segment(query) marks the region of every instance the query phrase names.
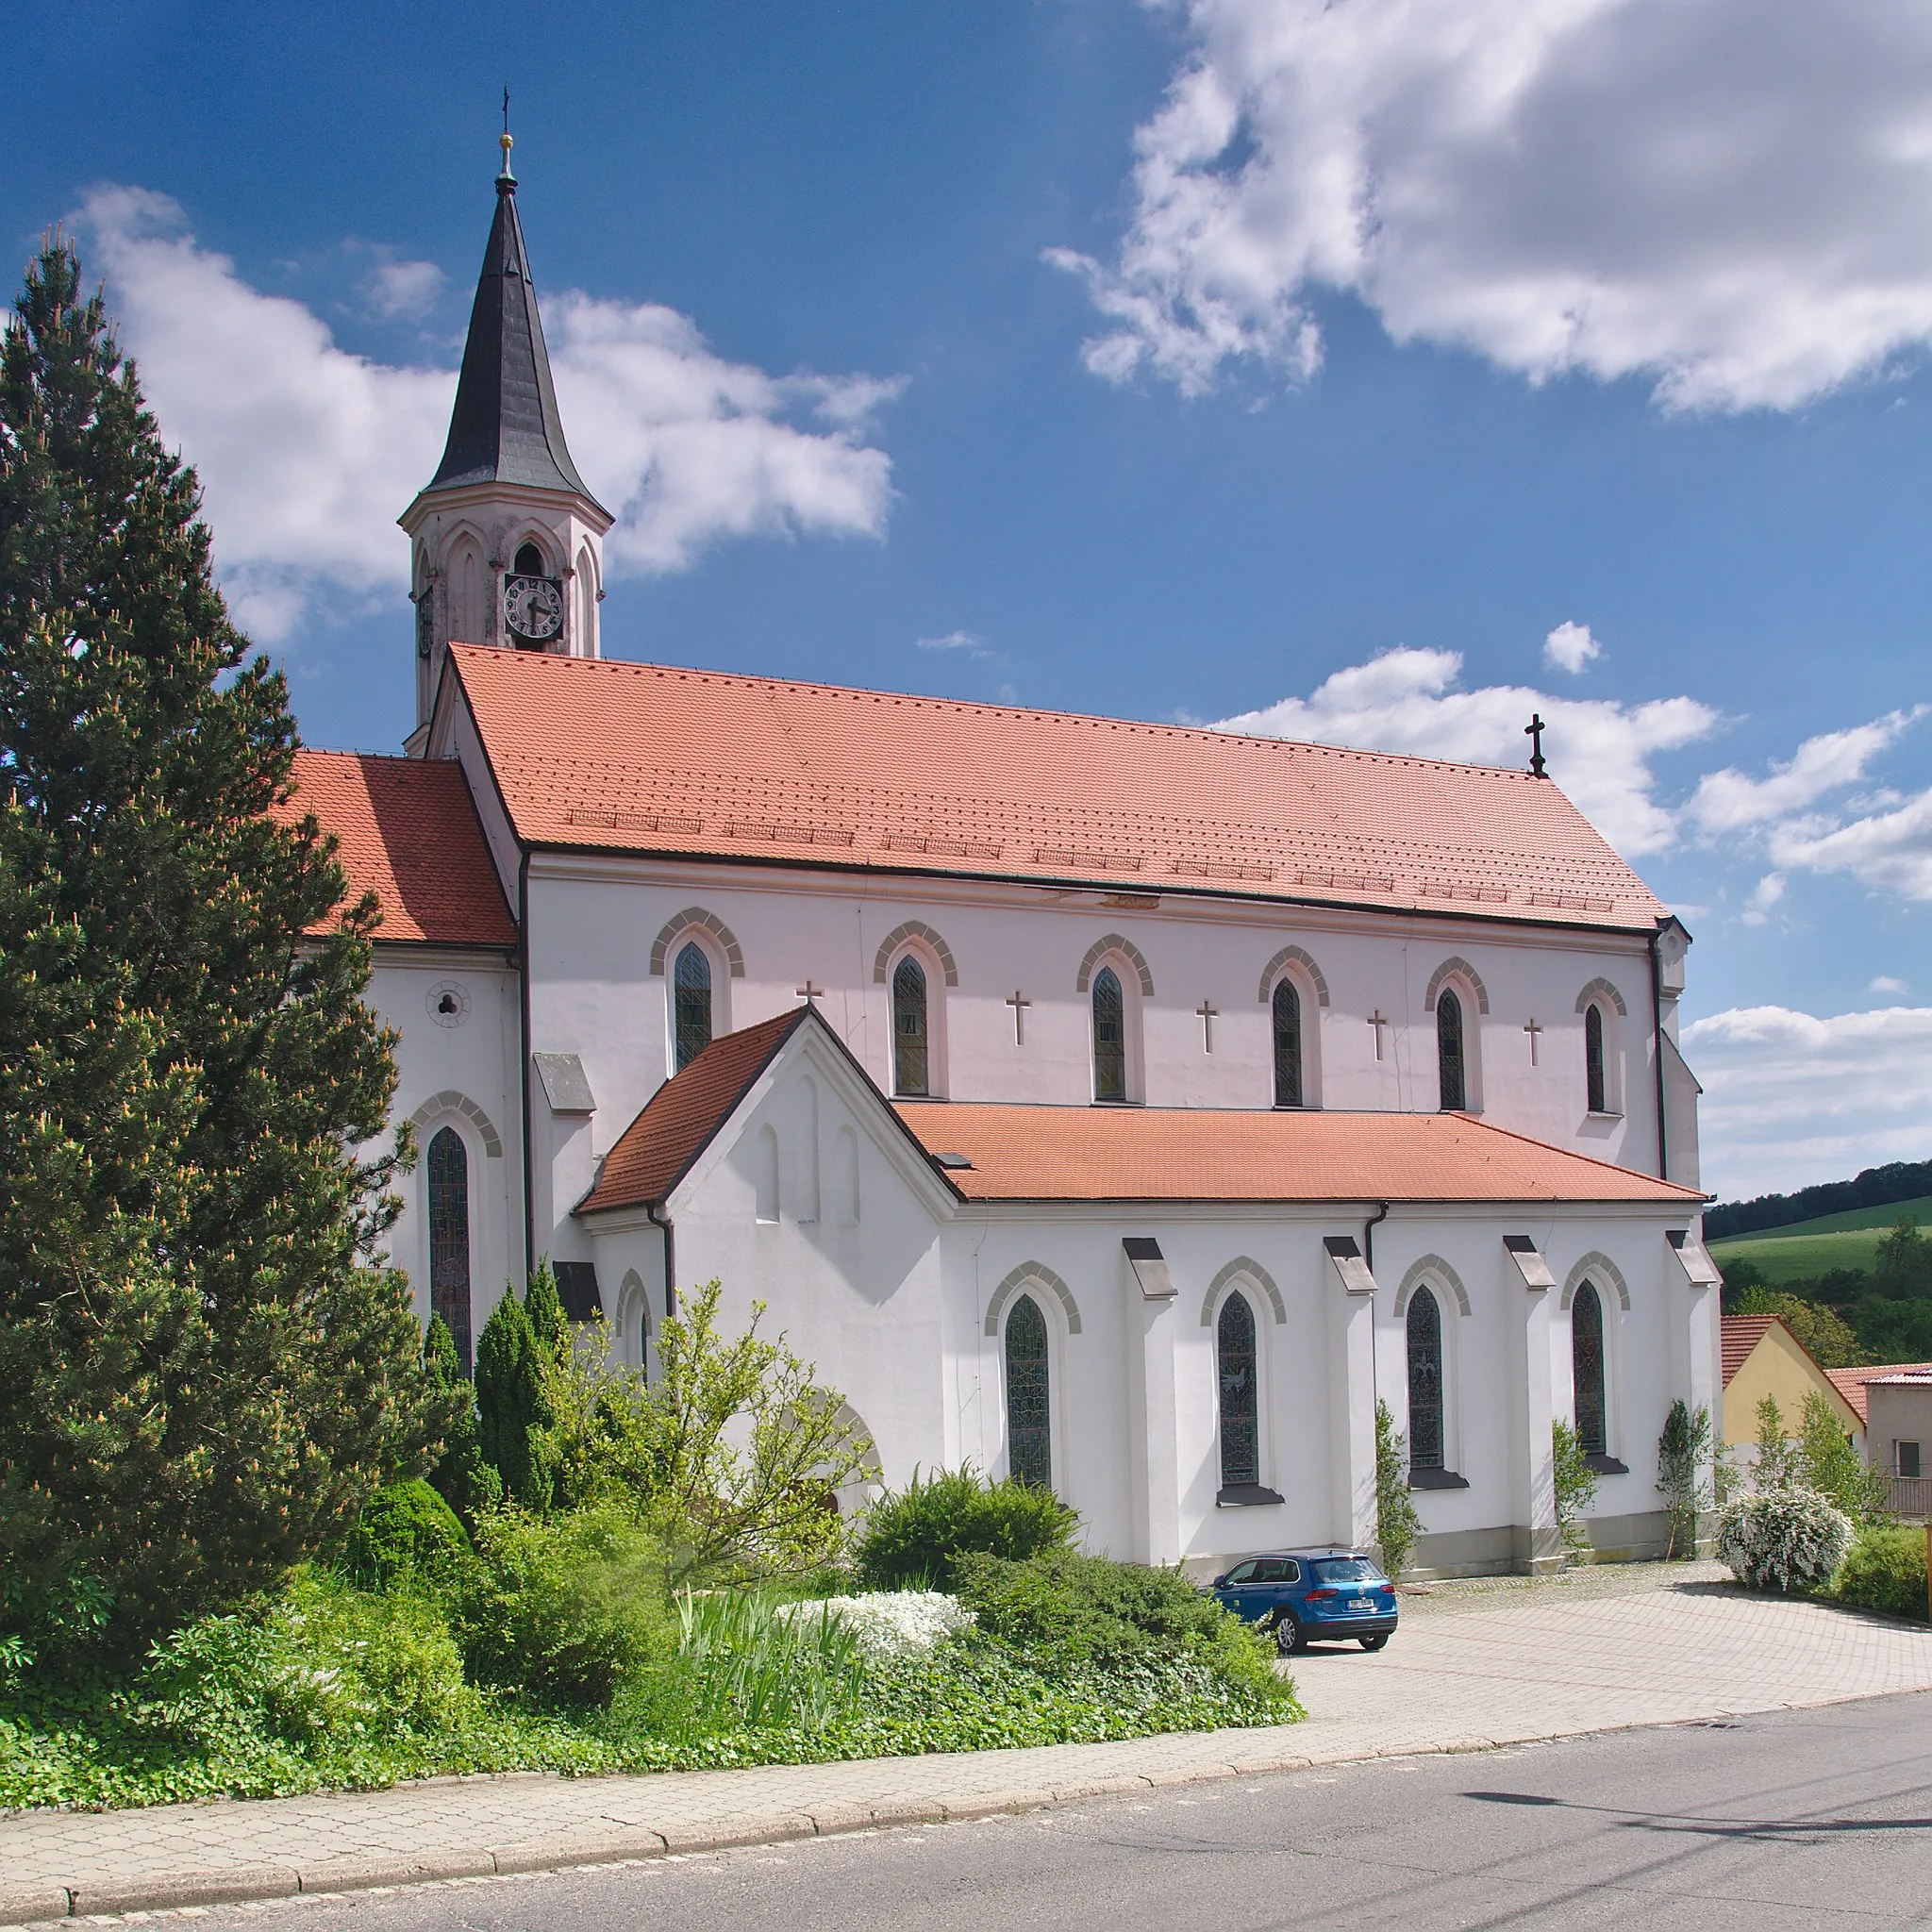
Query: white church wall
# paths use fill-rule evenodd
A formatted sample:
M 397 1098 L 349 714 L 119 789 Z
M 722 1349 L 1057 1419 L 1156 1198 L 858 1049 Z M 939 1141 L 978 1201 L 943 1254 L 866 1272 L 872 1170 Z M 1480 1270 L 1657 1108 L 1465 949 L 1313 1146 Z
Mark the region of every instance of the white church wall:
M 414 1171 L 398 1182 L 404 1208 L 389 1237 L 389 1252 L 409 1276 L 419 1315 L 425 1323 L 430 1312 L 427 1149 L 435 1132 L 447 1124 L 463 1141 L 468 1163 L 473 1335 L 478 1332 L 512 1274 L 520 1269 L 522 1236 L 521 1096 L 514 1083 L 520 1021 L 517 975 L 499 954 L 418 947 L 380 947 L 367 999 L 382 1020 L 399 1029 L 394 1120 L 414 1122 L 419 1158 Z

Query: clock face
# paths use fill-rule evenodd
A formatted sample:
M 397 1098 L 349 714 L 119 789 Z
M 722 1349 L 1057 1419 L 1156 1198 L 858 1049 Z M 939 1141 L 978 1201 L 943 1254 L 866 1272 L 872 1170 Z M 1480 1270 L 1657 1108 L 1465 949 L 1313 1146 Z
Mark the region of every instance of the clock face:
M 505 610 L 509 629 L 516 636 L 538 643 L 556 638 L 562 626 L 563 602 L 559 586 L 551 579 L 524 575 L 510 575 L 505 585 Z

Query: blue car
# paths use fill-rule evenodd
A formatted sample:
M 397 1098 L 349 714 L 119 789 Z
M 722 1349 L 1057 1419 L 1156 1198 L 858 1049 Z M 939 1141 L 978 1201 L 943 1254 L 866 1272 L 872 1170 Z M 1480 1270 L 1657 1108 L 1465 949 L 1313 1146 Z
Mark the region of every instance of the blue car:
M 1264 1631 L 1272 1630 L 1283 1655 L 1302 1651 L 1309 1641 L 1356 1640 L 1366 1651 L 1380 1651 L 1397 1627 L 1398 1612 L 1393 1585 L 1371 1557 L 1355 1550 L 1331 1548 L 1266 1554 L 1243 1560 L 1214 1579 L 1209 1591 L 1222 1606 Z

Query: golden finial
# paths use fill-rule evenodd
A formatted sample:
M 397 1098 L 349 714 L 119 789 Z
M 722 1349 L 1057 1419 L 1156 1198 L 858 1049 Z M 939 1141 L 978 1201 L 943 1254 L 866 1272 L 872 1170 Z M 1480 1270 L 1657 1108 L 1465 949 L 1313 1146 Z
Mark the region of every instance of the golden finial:
M 514 176 L 510 158 L 513 142 L 508 126 L 509 91 L 506 85 L 503 95 L 504 129 L 499 141 L 502 153 L 502 169 L 498 179 L 502 181 L 514 181 Z

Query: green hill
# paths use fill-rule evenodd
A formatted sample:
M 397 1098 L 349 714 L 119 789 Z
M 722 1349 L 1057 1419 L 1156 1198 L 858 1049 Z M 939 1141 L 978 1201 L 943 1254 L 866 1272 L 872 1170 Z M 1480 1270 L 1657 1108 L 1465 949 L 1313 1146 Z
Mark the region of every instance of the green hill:
M 1913 1200 L 1828 1215 L 1773 1230 L 1709 1241 L 1709 1251 L 1722 1267 L 1726 1260 L 1749 1259 L 1762 1269 L 1767 1279 L 1774 1284 L 1816 1278 L 1837 1269 L 1872 1272 L 1880 1240 L 1903 1217 L 1932 1225 L 1932 1195 Z

